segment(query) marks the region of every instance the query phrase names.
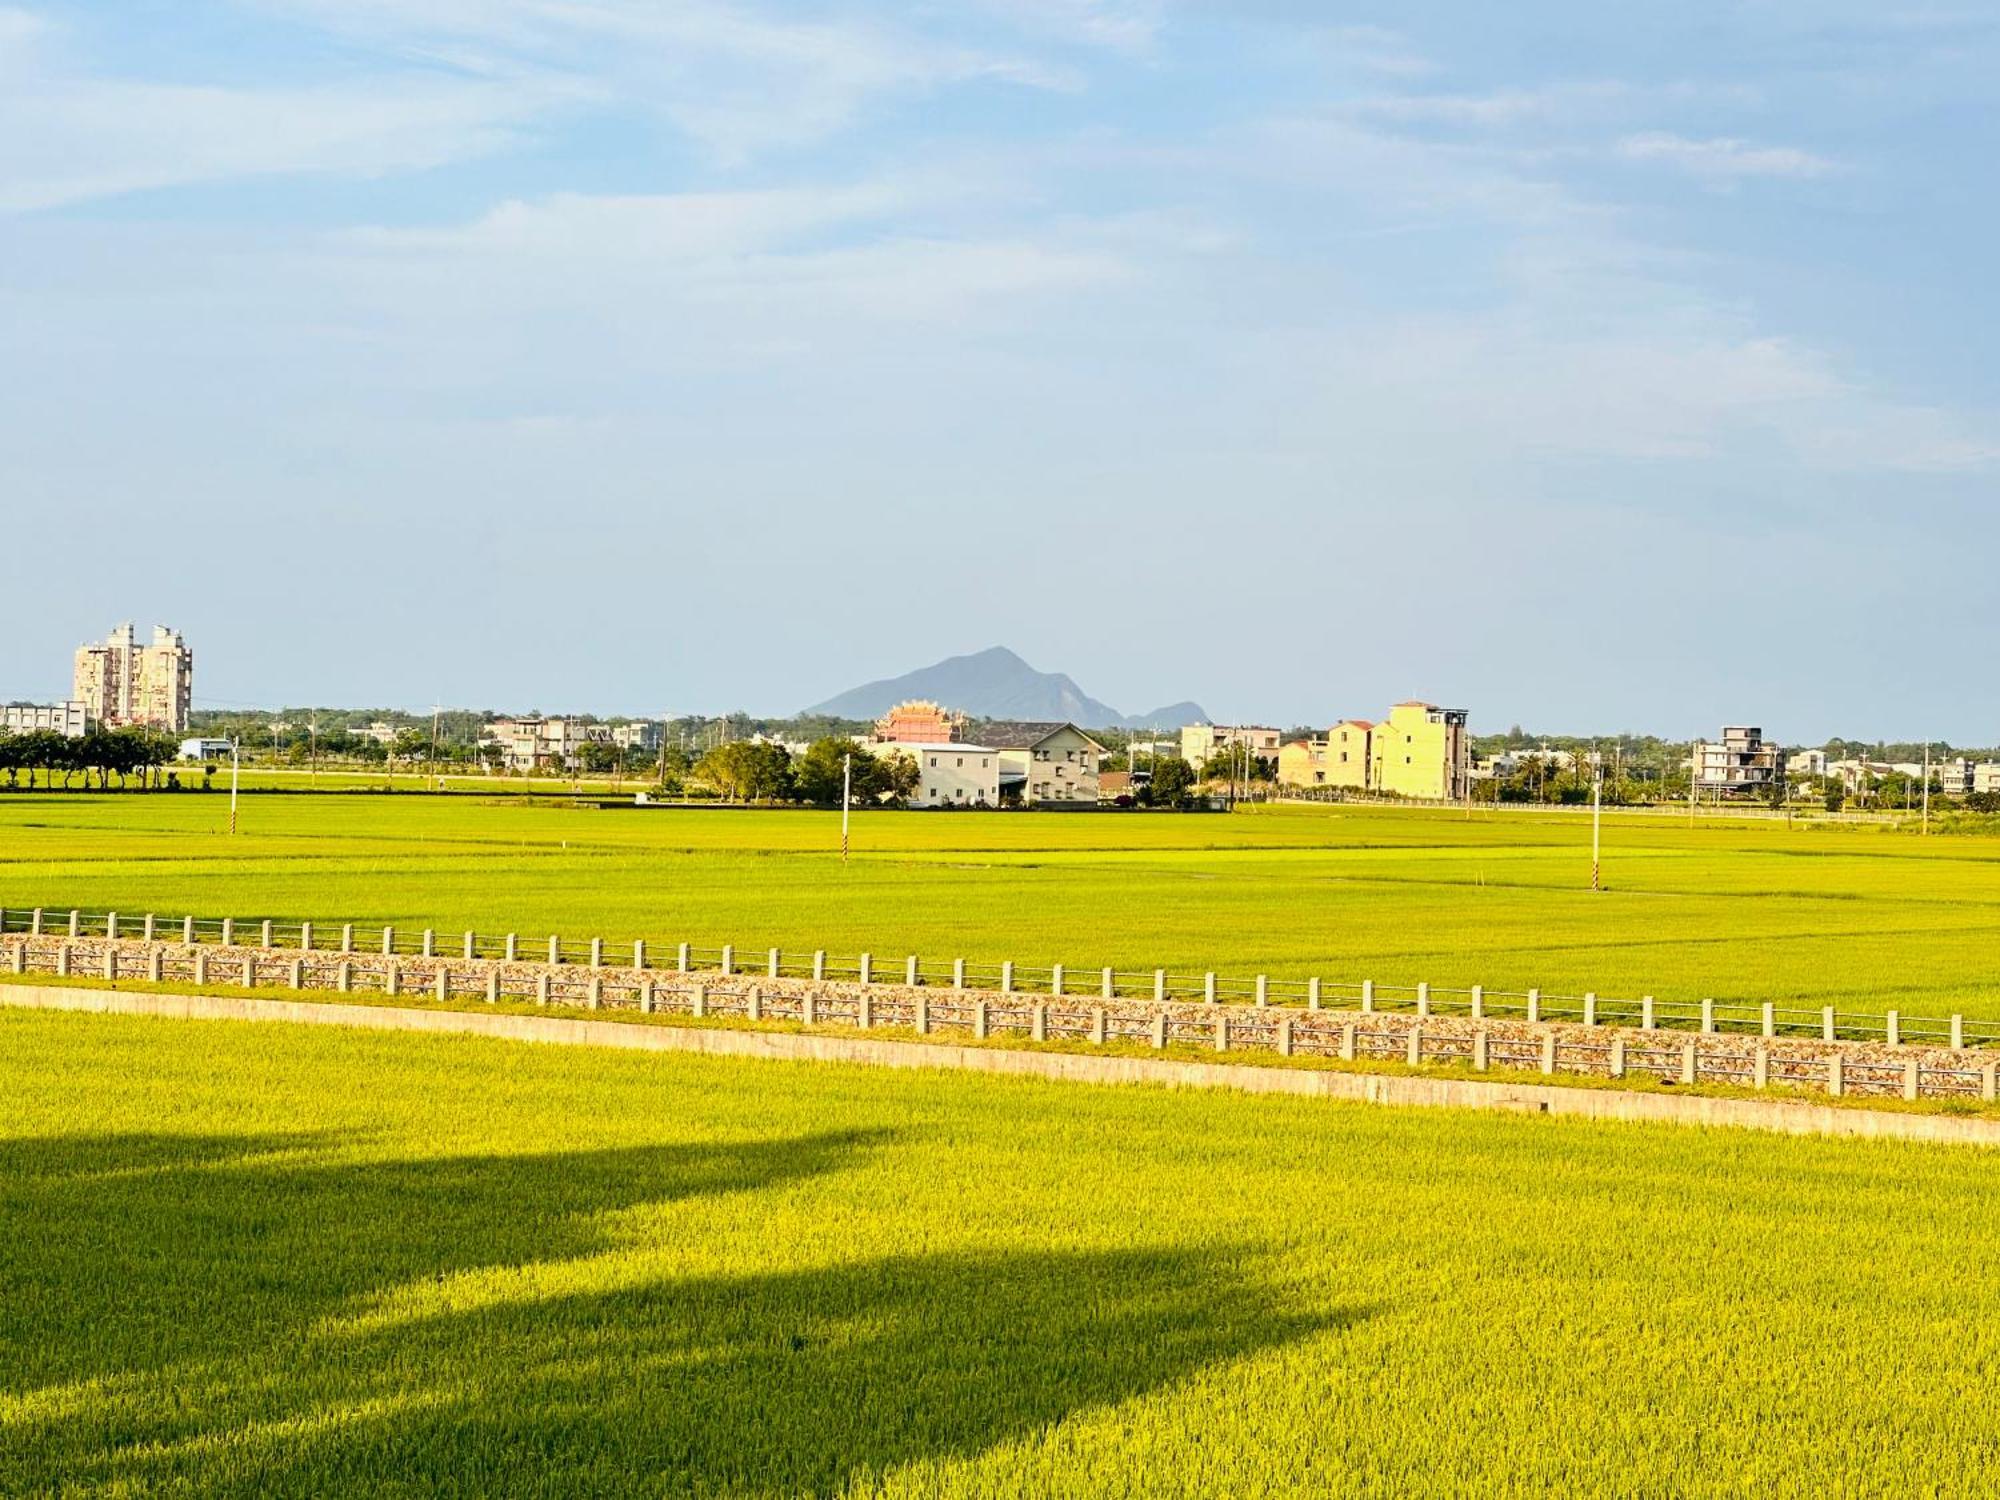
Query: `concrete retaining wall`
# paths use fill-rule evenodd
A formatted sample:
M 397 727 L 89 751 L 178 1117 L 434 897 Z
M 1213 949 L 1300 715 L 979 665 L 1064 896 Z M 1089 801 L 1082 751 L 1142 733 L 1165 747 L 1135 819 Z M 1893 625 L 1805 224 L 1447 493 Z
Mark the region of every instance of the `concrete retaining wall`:
M 227 997 L 152 994 L 54 986 L 0 985 L 0 1004 L 41 1010 L 205 1020 L 274 1021 L 388 1031 L 469 1034 L 518 1041 L 905 1068 L 951 1069 L 1089 1083 L 1232 1089 L 1245 1092 L 1301 1095 L 1381 1104 L 1498 1110 L 1620 1121 L 1662 1122 L 1849 1137 L 1888 1138 L 1957 1144 L 2000 1145 L 2000 1121 L 1777 1101 L 1725 1099 L 1484 1081 L 1188 1062 L 712 1028 L 689 1028 L 538 1016 Z

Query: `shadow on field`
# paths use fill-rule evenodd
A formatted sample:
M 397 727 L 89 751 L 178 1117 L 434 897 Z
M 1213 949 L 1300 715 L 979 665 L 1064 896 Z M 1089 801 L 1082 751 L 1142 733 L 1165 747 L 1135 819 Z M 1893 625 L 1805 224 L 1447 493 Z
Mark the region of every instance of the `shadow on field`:
M 1305 1317 L 1278 1304 L 1227 1249 L 907 1256 L 808 1270 L 664 1280 L 635 1256 L 564 1263 L 616 1247 L 594 1214 L 703 1193 L 746 1192 L 831 1169 L 881 1137 L 846 1135 L 710 1148 L 662 1148 L 348 1165 L 271 1157 L 299 1139 L 11 1143 L 0 1158 L 0 1492 L 160 1486 L 223 1493 L 835 1494 L 901 1466 L 962 1457 L 1042 1433 L 1072 1413 L 1124 1399 L 1353 1318 Z M 773 1232 L 772 1260 L 804 1254 L 794 1224 Z M 439 1288 L 456 1271 L 515 1266 L 526 1270 Z

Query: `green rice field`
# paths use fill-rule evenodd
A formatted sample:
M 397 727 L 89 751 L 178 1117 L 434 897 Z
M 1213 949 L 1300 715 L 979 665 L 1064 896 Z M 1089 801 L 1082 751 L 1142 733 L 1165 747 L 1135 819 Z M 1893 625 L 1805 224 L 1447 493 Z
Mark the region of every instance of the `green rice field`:
M 1449 812 L 1354 806 L 1280 805 L 1215 815 L 857 813 L 850 863 L 840 863 L 838 814 L 806 811 L 602 808 L 502 796 L 245 795 L 239 834 L 229 837 L 224 795 L 0 795 L 0 904 L 296 919 L 720 945 L 996 962 L 1293 977 L 1613 995 L 1754 1001 L 1919 1015 L 2000 1016 L 2000 839 L 1901 830 L 1636 814 L 1605 817 L 1605 893 L 1589 892 L 1589 819 L 1556 811 Z
M 2000 1297 L 1977 1249 L 2000 1234 L 1987 1152 L 850 1068 L 533 1047 L 501 1041 L 0 1011 L 0 1494 L 713 1496 L 1963 1494 L 1991 1492 L 2000 1450 L 1984 1397 L 2000 1359 Z

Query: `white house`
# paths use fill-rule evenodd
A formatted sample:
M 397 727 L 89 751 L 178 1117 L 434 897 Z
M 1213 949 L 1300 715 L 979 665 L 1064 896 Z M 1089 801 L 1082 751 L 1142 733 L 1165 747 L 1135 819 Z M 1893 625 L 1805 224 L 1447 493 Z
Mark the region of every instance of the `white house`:
M 874 754 L 900 753 L 909 756 L 917 765 L 922 780 L 908 803 L 912 808 L 975 807 L 998 807 L 1002 757 L 992 746 L 957 742 L 872 742 L 866 747 Z
M 1099 799 L 1099 765 L 1106 748 L 1074 724 L 1065 722 L 990 722 L 978 727 L 981 742 L 994 746 L 1000 762 L 1000 792 L 1026 806 L 1095 806 Z
M 232 743 L 229 739 L 196 737 L 181 741 L 178 756 L 179 761 L 196 762 L 225 759 L 232 755 Z

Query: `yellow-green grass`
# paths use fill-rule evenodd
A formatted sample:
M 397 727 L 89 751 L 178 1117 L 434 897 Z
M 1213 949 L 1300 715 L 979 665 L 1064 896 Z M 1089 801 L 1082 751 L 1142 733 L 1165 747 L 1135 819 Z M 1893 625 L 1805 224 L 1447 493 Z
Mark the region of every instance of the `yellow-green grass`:
M 1280 806 L 1215 816 L 857 814 L 852 862 L 840 864 L 838 815 L 803 811 L 593 809 L 501 798 L 323 795 L 245 797 L 233 840 L 219 794 L 0 796 L 0 903 L 369 923 L 499 933 L 767 947 L 1043 965 L 1361 980 L 1692 1000 L 1704 997 L 1923 1015 L 2000 1016 L 2000 839 L 1920 837 L 1908 831 L 1630 815 L 1605 819 L 1606 893 L 1589 892 L 1589 820 L 1572 813 L 1460 813 L 1360 807 Z
M 0 1013 L 0 1493 L 685 1495 L 1970 1494 L 1988 1489 L 2000 1443 L 1979 1413 L 2000 1349 L 2000 1301 L 1974 1247 L 2000 1233 L 1986 1152 L 986 1079 L 240 1025 Z

